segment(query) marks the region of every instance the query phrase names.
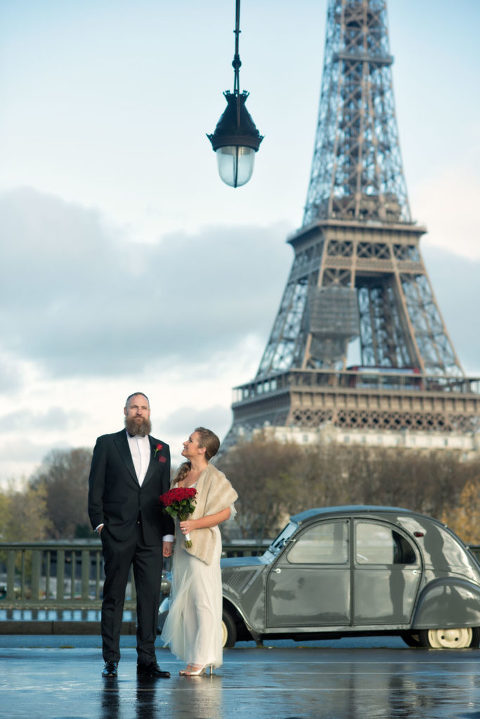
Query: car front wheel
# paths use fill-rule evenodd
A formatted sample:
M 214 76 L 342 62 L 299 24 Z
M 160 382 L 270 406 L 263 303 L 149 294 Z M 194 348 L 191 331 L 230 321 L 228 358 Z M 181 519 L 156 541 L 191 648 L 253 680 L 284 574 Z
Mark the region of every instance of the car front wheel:
M 419 637 L 421 646 L 436 649 L 460 649 L 479 646 L 480 633 L 478 628 L 451 628 L 447 629 L 441 629 L 419 630 Z
M 237 637 L 237 629 L 236 624 L 234 620 L 228 611 L 224 609 L 222 615 L 222 647 L 234 647 Z

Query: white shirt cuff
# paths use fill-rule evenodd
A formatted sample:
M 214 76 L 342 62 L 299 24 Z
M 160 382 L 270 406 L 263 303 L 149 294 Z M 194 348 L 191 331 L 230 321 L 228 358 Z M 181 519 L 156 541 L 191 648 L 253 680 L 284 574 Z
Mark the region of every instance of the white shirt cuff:
M 174 540 L 174 535 L 169 535 L 171 534 L 167 535 L 166 535 L 162 538 L 164 542 L 173 542 Z

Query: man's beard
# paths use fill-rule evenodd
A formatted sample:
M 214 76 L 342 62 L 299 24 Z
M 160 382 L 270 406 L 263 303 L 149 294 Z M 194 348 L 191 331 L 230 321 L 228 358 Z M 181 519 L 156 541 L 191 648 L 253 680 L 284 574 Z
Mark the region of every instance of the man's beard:
M 137 417 L 125 417 L 125 426 L 127 431 L 129 435 L 134 436 L 136 435 L 145 436 L 151 433 L 151 422 L 149 418 Z

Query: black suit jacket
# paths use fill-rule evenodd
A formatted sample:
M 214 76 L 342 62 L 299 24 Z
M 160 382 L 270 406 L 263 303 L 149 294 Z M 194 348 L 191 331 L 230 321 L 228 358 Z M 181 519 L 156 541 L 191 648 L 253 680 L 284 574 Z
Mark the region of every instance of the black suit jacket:
M 150 436 L 151 457 L 145 478 L 141 486 L 137 479 L 125 430 L 116 433 L 104 435 L 98 438 L 93 453 L 89 482 L 88 511 L 93 529 L 103 522 L 113 537 L 119 541 L 124 541 L 135 531 L 137 520 L 141 520 L 144 541 L 148 546 L 161 544 L 163 535 L 174 533 L 174 523 L 170 516 L 162 510 L 158 497 L 170 488 L 170 453 L 168 445 Z M 154 452 L 159 444 L 161 448 Z

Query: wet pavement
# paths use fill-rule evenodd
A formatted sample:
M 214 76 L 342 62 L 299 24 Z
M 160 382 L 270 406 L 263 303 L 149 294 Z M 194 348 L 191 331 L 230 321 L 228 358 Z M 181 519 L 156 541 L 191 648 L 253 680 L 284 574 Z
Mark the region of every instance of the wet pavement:
M 104 680 L 100 675 L 102 664 L 98 636 L 0 636 L 0 717 L 28 717 L 34 719 L 179 719 L 397 719 L 409 717 L 417 719 L 480 719 L 480 650 L 449 651 L 409 649 L 397 638 L 344 640 L 298 645 L 292 642 L 278 642 L 270 647 L 256 647 L 254 643 L 245 643 L 225 651 L 225 664 L 211 677 L 185 678 L 177 676 L 182 665 L 166 649 L 158 649 L 157 656 L 162 667 L 173 673 L 170 680 L 136 681 L 136 656 L 133 637 L 122 637 L 122 656 L 118 679 Z

